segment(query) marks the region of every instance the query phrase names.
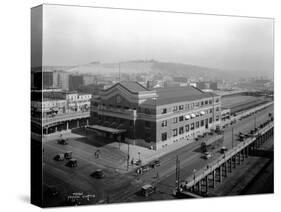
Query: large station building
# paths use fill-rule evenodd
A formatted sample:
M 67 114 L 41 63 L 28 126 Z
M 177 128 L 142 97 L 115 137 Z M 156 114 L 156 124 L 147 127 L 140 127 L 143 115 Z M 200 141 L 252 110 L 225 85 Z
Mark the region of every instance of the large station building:
M 189 86 L 182 87 L 158 88 L 151 90 L 136 82 L 120 82 L 105 90 L 101 91 L 100 95 L 94 96 L 91 101 L 91 124 L 90 129 L 107 136 L 116 136 L 117 139 L 123 138 L 125 142 L 146 147 L 155 150 L 165 147 L 176 142 L 193 142 L 194 138 L 219 126 L 221 118 L 221 103 L 220 96 L 212 93 L 206 93 L 197 88 Z

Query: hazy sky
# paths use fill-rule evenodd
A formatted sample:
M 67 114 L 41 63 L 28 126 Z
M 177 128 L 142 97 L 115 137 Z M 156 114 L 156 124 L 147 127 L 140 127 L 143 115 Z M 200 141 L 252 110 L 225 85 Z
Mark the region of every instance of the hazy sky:
M 273 19 L 267 19 L 187 14 L 138 11 L 62 6 L 46 5 L 44 9 L 44 27 L 43 39 L 44 49 L 43 54 L 44 65 L 70 65 L 85 64 L 93 61 L 108 62 L 114 62 L 132 60 L 153 59 L 165 62 L 175 62 L 198 65 L 230 70 L 250 70 L 262 72 L 273 72 Z

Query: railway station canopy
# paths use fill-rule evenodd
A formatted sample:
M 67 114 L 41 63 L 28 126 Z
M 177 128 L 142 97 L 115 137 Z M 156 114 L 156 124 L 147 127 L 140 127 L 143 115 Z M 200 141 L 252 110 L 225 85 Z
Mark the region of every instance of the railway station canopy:
M 99 125 L 90 125 L 92 126 L 88 126 L 87 128 L 93 130 L 97 130 L 97 131 L 109 133 L 114 134 L 121 134 L 126 132 L 126 129 L 119 129 L 108 127 L 103 126 Z

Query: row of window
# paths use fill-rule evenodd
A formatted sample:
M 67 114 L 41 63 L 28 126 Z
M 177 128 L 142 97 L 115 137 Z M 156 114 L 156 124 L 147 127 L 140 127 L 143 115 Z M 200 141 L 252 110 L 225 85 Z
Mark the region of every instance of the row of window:
M 207 122 L 211 124 L 213 120 L 211 119 L 213 118 L 209 118 L 209 119 L 198 121 L 194 123 L 188 124 L 184 126 L 182 126 L 178 128 L 173 129 L 172 132 L 172 136 L 175 137 L 179 135 L 184 134 L 184 130 L 186 132 L 188 132 L 192 130 L 196 129 L 200 127 L 204 127 L 204 124 Z M 165 132 L 161 134 L 161 139 L 162 141 L 166 141 L 167 139 L 167 132 Z
M 205 101 L 188 104 L 185 105 L 186 109 L 187 110 L 191 110 L 191 109 L 205 105 L 212 104 L 212 100 L 205 100 Z M 131 108 L 127 106 L 116 105 L 116 106 L 111 104 L 107 105 L 106 104 L 102 104 L 103 108 L 104 107 L 108 106 L 108 108 L 114 108 L 127 110 L 132 109 L 132 110 L 136 110 L 137 108 Z M 146 114 L 155 114 L 156 111 L 154 109 L 146 108 L 139 108 L 138 107 L 138 112 L 142 112 Z M 173 112 L 184 111 L 184 105 L 175 105 L 173 108 Z M 161 110 L 161 114 L 166 114 L 167 112 L 167 108 L 162 108 Z M 96 108 L 99 104 L 97 102 L 94 102 L 93 104 Z M 216 111 L 218 111 L 221 109 L 218 107 L 216 107 Z M 210 109 L 210 113 L 212 113 L 212 109 Z
M 189 104 L 183 105 L 177 105 L 173 106 L 173 112 L 183 111 L 184 109 L 184 105 L 186 109 L 186 110 L 190 110 L 196 108 L 201 107 L 205 105 L 212 105 L 213 100 L 204 100 L 206 101 L 197 102 Z M 167 108 L 162 108 L 161 110 L 161 114 L 166 114 L 167 112 Z M 217 107 L 216 111 L 219 111 L 219 107 Z M 216 99 L 216 102 L 219 102 L 219 99 Z
M 173 124 L 184 121 L 185 120 L 189 120 L 189 119 L 188 117 L 180 116 L 178 117 L 174 117 L 173 120 Z M 161 125 L 162 127 L 166 127 L 167 125 L 167 120 L 163 120 L 165 121 L 162 121 Z M 196 117 L 198 117 L 203 115 L 205 114 L 196 114 L 195 117 L 190 116 L 190 119 L 192 119 Z M 220 120 L 219 119 L 219 115 L 216 116 L 216 121 Z M 212 109 L 210 109 L 210 113 L 212 113 Z

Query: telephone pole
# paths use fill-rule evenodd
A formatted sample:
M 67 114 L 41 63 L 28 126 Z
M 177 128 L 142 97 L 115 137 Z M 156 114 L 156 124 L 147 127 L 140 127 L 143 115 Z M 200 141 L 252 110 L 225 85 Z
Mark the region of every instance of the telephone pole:
M 178 193 L 180 190 L 180 161 L 177 155 L 176 162 L 176 187 Z
M 234 147 L 234 127 L 232 127 L 232 150 Z
M 118 65 L 119 79 L 119 84 L 121 80 L 120 66 L 120 62 L 119 61 Z
M 127 172 L 129 169 L 130 157 L 129 144 L 128 142 L 128 149 L 127 162 Z

